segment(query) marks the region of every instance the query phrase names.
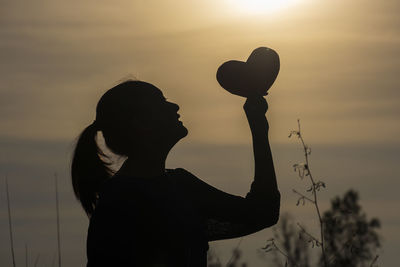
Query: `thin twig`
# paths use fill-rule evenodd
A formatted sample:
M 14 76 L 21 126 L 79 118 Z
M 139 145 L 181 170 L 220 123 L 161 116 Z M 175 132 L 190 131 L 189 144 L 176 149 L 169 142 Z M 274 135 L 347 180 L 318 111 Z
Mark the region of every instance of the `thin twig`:
M 301 196 L 301 198 L 303 198 L 314 204 L 315 204 L 315 201 L 309 198 L 301 193 L 294 189 L 293 188 L 293 192 Z
M 36 267 L 38 263 L 40 256 L 40 254 L 38 254 L 36 258 L 34 263 L 34 267 Z
M 265 247 L 269 249 L 267 251 L 271 250 L 267 247 L 271 246 L 279 253 L 286 258 L 286 262 L 289 261 L 291 265 L 296 266 L 294 267 L 299 267 L 299 265 L 292 260 L 288 254 L 283 251 L 283 249 L 282 249 L 276 244 L 274 239 L 269 239 L 270 245 L 266 244 L 268 245 Z
M 374 265 L 377 261 L 379 257 L 379 255 L 376 255 L 372 262 L 371 263 L 370 267 L 373 267 Z
M 243 237 L 241 237 L 235 249 L 234 250 L 234 251 L 238 249 L 243 239 Z M 233 259 L 235 255 L 233 254 L 226 265 L 228 267 L 229 267 L 229 266 Z
M 307 175 L 310 179 L 310 181 L 312 185 L 312 192 L 314 200 L 314 205 L 316 209 L 317 214 L 320 226 L 320 235 L 321 241 L 320 241 L 323 260 L 324 262 L 324 266 L 327 267 L 328 263 L 325 251 L 324 236 L 324 227 L 319 207 L 316 189 L 316 184 L 313 178 L 310 168 L 309 161 L 309 157 L 310 151 L 306 144 L 305 143 L 301 133 L 300 119 L 297 120 L 298 124 L 298 128 L 297 135 L 301 142 L 303 147 L 306 164 L 305 166 L 307 173 L 306 177 Z
M 302 232 L 308 236 L 313 240 L 319 245 L 321 245 L 321 241 L 320 241 L 306 230 L 304 230 L 306 229 L 299 224 L 301 223 L 297 223 L 298 227 L 302 230 Z
M 60 233 L 60 228 L 59 211 L 59 204 L 58 189 L 58 185 L 57 174 L 54 175 L 55 179 L 55 185 L 56 203 L 56 208 L 57 226 L 57 231 L 58 257 L 58 266 L 61 267 L 61 250 Z
M 6 192 L 7 200 L 8 216 L 9 228 L 10 242 L 11 254 L 12 258 L 13 266 L 14 267 L 16 266 L 14 248 L 13 234 L 12 225 L 12 220 L 10 204 L 9 190 L 8 185 L 8 180 L 6 175 L 5 180 Z
M 275 249 L 281 254 L 288 259 L 289 259 L 289 256 L 285 253 L 282 251 L 283 250 L 279 248 L 274 241 L 272 243 Z
M 28 267 L 28 246 L 29 245 L 25 244 L 25 266 Z

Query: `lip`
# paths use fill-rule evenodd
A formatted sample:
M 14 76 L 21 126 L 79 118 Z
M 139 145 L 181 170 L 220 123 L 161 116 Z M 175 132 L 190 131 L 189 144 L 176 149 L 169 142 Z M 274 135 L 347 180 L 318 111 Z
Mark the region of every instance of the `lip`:
M 179 124 L 183 124 L 183 122 L 178 119 L 181 117 L 178 113 L 177 115 L 177 121 Z

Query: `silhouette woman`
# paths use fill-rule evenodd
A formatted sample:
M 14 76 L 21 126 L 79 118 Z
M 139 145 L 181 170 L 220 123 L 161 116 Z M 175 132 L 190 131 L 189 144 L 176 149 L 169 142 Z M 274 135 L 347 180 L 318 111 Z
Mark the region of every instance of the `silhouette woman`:
M 96 120 L 81 133 L 75 149 L 72 164 L 72 182 L 75 194 L 81 203 L 90 220 L 87 239 L 87 267 L 112 266 L 121 266 L 206 267 L 207 261 L 208 241 L 235 238 L 253 233 L 275 224 L 279 219 L 280 196 L 277 186 L 273 163 L 268 140 L 268 123 L 266 119 L 267 104 L 263 96 L 248 98 L 244 107 L 252 133 L 255 162 L 255 176 L 249 192 L 245 198 L 229 194 L 212 187 L 184 169 L 165 169 L 165 162 L 170 149 L 181 139 L 187 135 L 188 131 L 179 120 L 179 106 L 168 101 L 159 89 L 153 85 L 142 81 L 126 81 L 110 89 L 101 97 L 96 110 Z M 97 144 L 96 137 L 98 131 L 102 131 L 107 147 L 116 154 L 127 157 L 121 168 L 114 174 Z

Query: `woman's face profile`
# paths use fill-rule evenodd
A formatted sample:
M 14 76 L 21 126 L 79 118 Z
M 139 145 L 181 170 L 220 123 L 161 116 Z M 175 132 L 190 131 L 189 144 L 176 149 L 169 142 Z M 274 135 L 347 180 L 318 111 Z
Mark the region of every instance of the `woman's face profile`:
M 145 88 L 142 95 L 135 99 L 133 105 L 136 106 L 135 110 L 132 115 L 133 119 L 133 130 L 139 130 L 147 138 L 149 138 L 158 143 L 161 142 L 173 143 L 173 145 L 188 134 L 188 130 L 179 119 L 180 115 L 178 114 L 179 106 L 165 98 L 161 90 L 154 86 L 150 88 Z

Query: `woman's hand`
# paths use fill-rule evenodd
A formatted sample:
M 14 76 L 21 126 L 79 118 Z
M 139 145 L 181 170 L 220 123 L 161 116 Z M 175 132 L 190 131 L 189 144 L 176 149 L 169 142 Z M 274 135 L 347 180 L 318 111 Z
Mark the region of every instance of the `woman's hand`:
M 251 128 L 253 128 L 255 121 L 259 121 L 259 119 L 262 119 L 264 126 L 269 130 L 269 126 L 267 121 L 266 120 L 265 115 L 268 109 L 268 104 L 264 97 L 262 96 L 253 96 L 248 98 L 247 98 L 243 108 L 246 114 L 248 120 L 250 124 Z
M 247 115 L 261 114 L 265 114 L 267 112 L 268 108 L 268 104 L 264 97 L 262 96 L 254 96 L 247 98 L 245 103 L 243 107 Z

